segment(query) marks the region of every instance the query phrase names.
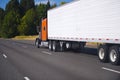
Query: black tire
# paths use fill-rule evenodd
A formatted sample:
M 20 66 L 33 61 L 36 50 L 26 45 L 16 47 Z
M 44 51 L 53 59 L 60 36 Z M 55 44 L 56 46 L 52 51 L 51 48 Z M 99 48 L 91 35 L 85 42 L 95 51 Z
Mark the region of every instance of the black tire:
M 67 50 L 71 50 L 72 46 L 72 43 L 70 42 L 66 42 L 65 44 L 65 48 L 66 52 Z
M 58 43 L 57 41 L 53 41 L 53 43 L 52 48 L 54 52 L 57 52 L 59 48 Z
M 109 50 L 109 57 L 111 64 L 116 65 L 120 65 L 120 55 L 119 46 L 112 46 Z
M 40 47 L 39 44 L 40 46 L 40 41 L 38 37 L 35 41 L 35 45 L 37 48 L 41 48 Z
M 66 49 L 66 43 L 62 42 L 59 42 L 60 49 L 59 47 L 60 51 L 60 52 L 64 52 Z
M 86 45 L 86 42 L 80 42 L 79 45 L 79 50 L 83 50 L 85 45 Z
M 53 45 L 52 41 L 49 41 L 48 46 L 49 50 L 52 51 L 53 49 L 52 50 Z
M 100 45 L 98 48 L 98 57 L 101 62 L 108 62 L 109 60 L 108 47 L 105 45 Z

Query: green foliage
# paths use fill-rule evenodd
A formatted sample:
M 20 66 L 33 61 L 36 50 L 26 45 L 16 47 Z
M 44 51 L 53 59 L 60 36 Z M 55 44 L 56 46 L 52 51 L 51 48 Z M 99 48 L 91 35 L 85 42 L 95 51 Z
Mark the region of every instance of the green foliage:
M 18 0 L 10 0 L 8 4 L 6 6 L 6 11 L 5 9 L 6 13 L 6 14 L 11 11 L 15 11 L 16 12 L 21 13 L 19 4 Z
M 2 24 L 3 23 L 4 15 L 4 11 L 1 7 L 0 9 L 0 38 L 1 36 Z
M 6 6 L 5 12 L 5 16 L 2 22 L 3 22 L 1 29 L 1 36 L 7 38 L 13 37 L 17 35 L 18 35 L 17 27 L 20 21 L 20 15 L 21 11 L 20 10 L 19 1 L 17 0 L 10 0 Z
M 48 0 L 46 7 L 46 10 L 49 10 L 51 6 L 50 5 L 50 1 Z
M 62 5 L 63 5 L 67 3 L 68 2 L 64 2 L 64 1 L 59 4 Z
M 35 7 L 35 5 L 34 0 L 20 0 L 20 5 L 22 9 L 23 13 L 24 13 L 28 10 Z
M 48 10 L 57 6 L 58 5 L 54 4 L 51 7 L 50 2 L 49 0 L 48 0 L 47 4 L 40 4 L 35 6 L 35 4 L 34 0 L 9 0 L 9 1 L 6 6 L 5 11 L 4 10 L 0 8 L 0 37 L 10 38 L 15 36 L 18 35 L 33 35 L 37 34 L 36 30 L 36 26 L 40 25 L 41 24 L 41 20 L 44 18 L 47 18 L 47 12 Z M 65 2 L 61 2 L 61 5 L 67 3 Z
M 11 11 L 7 13 L 4 18 L 1 32 L 2 32 L 2 35 L 1 36 L 5 38 L 10 38 L 15 36 L 18 35 L 17 26 L 19 24 L 19 20 L 20 16 L 19 13 L 12 11 Z
M 4 11 L 1 7 L 0 9 L 0 19 L 1 21 L 4 17 Z
M 53 8 L 58 7 L 56 6 L 58 5 L 54 4 L 50 7 Z
M 50 4 L 49 0 L 48 1 L 46 7 L 45 15 L 47 19 L 47 12 L 50 8 L 51 7 Z
M 36 23 L 38 26 L 43 18 L 47 18 L 47 11 L 51 8 L 49 0 L 48 0 L 47 4 L 40 4 L 36 6 L 36 12 L 37 18 Z
M 22 35 L 32 35 L 36 33 L 35 21 L 36 17 L 35 10 L 33 9 L 29 9 L 31 10 L 28 10 L 24 16 L 23 16 L 21 20 L 21 24 L 18 26 L 18 30 L 21 36 Z
M 41 21 L 42 18 L 46 18 L 46 13 L 45 15 L 46 11 L 46 5 L 44 4 L 38 4 L 40 5 L 36 6 L 36 10 L 37 20 L 36 24 L 39 25 Z

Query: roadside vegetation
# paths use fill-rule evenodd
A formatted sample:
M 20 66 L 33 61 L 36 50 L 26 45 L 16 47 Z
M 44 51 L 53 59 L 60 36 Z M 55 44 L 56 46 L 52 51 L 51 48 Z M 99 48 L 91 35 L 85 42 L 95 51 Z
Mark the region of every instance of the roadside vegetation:
M 31 35 L 27 36 L 16 36 L 13 38 L 11 39 L 16 40 L 34 40 L 39 36 L 37 35 Z
M 50 1 L 51 0 L 48 0 L 47 4 L 39 3 L 41 4 L 35 5 L 35 4 L 34 0 L 9 0 L 9 1 L 6 6 L 5 9 L 0 8 L 0 37 L 5 38 L 12 38 L 16 36 L 17 36 L 17 39 L 18 38 L 23 38 L 25 36 L 33 35 L 37 35 L 36 26 L 40 25 L 40 23 L 42 19 L 47 17 L 47 11 L 50 9 L 57 7 L 57 4 L 52 4 L 51 6 Z M 61 2 L 60 6 L 61 5 L 62 5 L 66 3 L 67 2 Z M 20 37 L 18 37 L 18 36 L 22 36 Z

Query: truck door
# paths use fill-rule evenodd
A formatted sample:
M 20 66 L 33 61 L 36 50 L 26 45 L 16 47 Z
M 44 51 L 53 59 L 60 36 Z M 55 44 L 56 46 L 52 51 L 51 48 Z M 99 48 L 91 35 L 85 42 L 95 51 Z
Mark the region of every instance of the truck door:
M 41 39 L 42 41 L 46 41 L 48 39 L 47 36 L 48 38 L 47 31 L 47 19 L 43 19 L 42 21 L 42 25 L 41 34 Z

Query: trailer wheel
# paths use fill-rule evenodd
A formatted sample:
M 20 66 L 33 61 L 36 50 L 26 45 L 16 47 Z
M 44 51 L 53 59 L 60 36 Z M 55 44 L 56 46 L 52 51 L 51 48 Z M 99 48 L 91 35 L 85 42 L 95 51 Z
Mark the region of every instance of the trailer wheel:
M 65 47 L 67 50 L 72 48 L 70 47 L 72 46 L 70 42 L 66 42 Z
M 48 46 L 50 51 L 51 50 L 52 52 L 53 48 L 52 50 L 53 45 L 52 41 L 49 41 Z
M 62 41 L 59 42 L 60 46 L 60 50 L 61 52 L 65 51 L 66 47 L 66 43 Z
M 112 46 L 109 50 L 109 57 L 111 64 L 115 65 L 119 65 L 120 63 L 120 55 L 119 46 Z
M 36 45 L 38 49 L 40 47 L 39 44 L 40 46 L 40 41 L 38 37 L 35 41 L 35 47 Z
M 58 50 L 58 42 L 57 41 L 53 41 L 53 43 L 52 48 L 54 52 L 57 52 Z
M 84 47 L 86 44 L 86 42 L 80 42 L 79 45 L 79 50 L 85 49 L 84 48 Z
M 109 58 L 108 51 L 108 47 L 105 45 L 100 45 L 98 49 L 98 56 L 100 61 L 103 62 L 108 62 Z

